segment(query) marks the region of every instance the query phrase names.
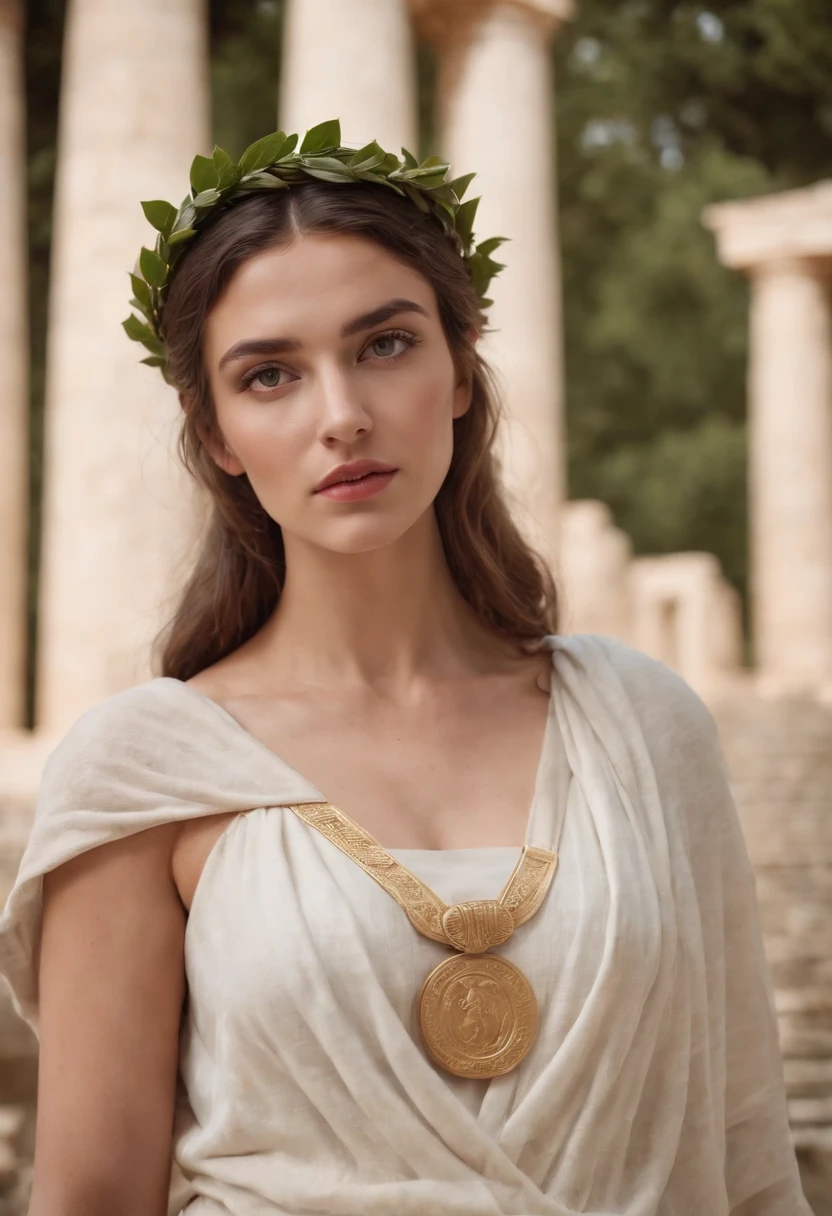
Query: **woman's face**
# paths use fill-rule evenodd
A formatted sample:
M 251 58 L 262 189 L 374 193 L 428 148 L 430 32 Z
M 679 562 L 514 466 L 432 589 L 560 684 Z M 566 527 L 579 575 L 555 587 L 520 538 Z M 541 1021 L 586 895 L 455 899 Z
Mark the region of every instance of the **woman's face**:
M 294 538 L 334 552 L 363 552 L 395 542 L 430 509 L 449 468 L 453 444 L 452 424 L 470 405 L 470 386 L 458 377 L 440 321 L 434 291 L 421 275 L 366 238 L 340 235 L 308 235 L 254 256 L 239 269 L 206 321 L 204 352 L 221 437 L 205 440 L 215 461 L 231 475 L 245 473 L 265 510 L 281 526 L 287 546 Z M 316 487 L 339 465 L 370 459 L 395 470 L 391 477 L 363 484 L 383 487 L 367 497 L 338 498 L 349 491 L 320 492 Z

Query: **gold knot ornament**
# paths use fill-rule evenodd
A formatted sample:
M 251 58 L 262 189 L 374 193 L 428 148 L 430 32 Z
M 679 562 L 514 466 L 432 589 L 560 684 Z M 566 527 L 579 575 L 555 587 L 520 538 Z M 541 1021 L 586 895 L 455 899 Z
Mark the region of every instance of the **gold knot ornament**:
M 506 958 L 488 952 L 507 941 L 516 928 L 530 919 L 541 905 L 558 866 L 556 852 L 526 845 L 497 900 L 475 900 L 449 906 L 348 816 L 330 803 L 300 803 L 290 808 L 372 876 L 400 905 L 417 931 L 460 952 L 437 965 L 424 980 L 419 998 L 419 1016 L 422 1039 L 431 1059 L 451 1074 L 468 1078 L 492 1078 L 510 1071 L 528 1054 L 538 1030 L 538 1009 L 535 994 L 522 972 Z

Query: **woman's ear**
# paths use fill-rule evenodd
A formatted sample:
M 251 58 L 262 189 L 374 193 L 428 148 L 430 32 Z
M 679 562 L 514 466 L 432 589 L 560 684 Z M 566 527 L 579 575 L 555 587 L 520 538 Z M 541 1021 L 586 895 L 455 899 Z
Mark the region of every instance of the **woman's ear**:
M 209 432 L 199 424 L 196 425 L 197 432 L 204 446 L 213 460 L 223 471 L 232 476 L 237 476 L 246 472 L 242 463 L 221 438 Z
M 208 427 L 200 422 L 195 422 L 195 429 L 202 444 L 217 466 L 231 476 L 237 476 L 245 472 L 244 466 L 223 440 L 217 427 Z M 180 391 L 179 396 L 180 403 L 185 413 L 189 413 L 191 403 L 185 394 Z
M 464 415 L 470 407 L 472 399 L 473 383 L 471 375 L 461 375 L 456 384 L 453 395 L 452 416 L 455 419 Z

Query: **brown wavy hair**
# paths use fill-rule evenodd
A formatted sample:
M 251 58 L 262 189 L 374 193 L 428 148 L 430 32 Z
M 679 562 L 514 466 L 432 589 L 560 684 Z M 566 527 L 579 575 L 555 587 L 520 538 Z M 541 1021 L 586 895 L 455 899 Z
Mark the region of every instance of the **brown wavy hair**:
M 526 541 L 511 518 L 498 473 L 494 446 L 500 411 L 492 373 L 468 335 L 481 329 L 482 315 L 472 280 L 456 247 L 435 220 L 387 188 L 366 184 L 335 186 L 312 181 L 285 190 L 256 194 L 212 216 L 179 264 L 165 300 L 161 324 L 170 375 L 185 409 L 178 450 L 186 469 L 207 494 L 208 520 L 196 560 L 172 617 L 155 642 L 162 673 L 185 681 L 238 648 L 263 626 L 278 604 L 285 577 L 285 556 L 281 530 L 259 502 L 246 475 L 231 476 L 217 466 L 199 436 L 219 434 L 203 354 L 204 321 L 238 269 L 253 256 L 305 233 L 352 234 L 371 240 L 420 273 L 434 289 L 443 329 L 459 375 L 470 378 L 473 393 L 468 411 L 453 422 L 453 458 L 434 505 L 445 556 L 459 591 L 489 630 L 516 642 L 521 652 L 532 652 L 544 634 L 556 632 L 559 611 L 555 584 L 541 556 Z

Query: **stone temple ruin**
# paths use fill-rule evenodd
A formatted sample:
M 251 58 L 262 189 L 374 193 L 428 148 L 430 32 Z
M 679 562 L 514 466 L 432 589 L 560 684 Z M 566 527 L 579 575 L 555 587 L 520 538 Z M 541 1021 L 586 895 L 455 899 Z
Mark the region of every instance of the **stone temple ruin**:
M 602 502 L 566 501 L 559 267 L 553 146 L 550 40 L 570 13 L 570 0 L 296 0 L 287 5 L 279 120 L 291 132 L 339 114 L 347 142 L 417 146 L 413 44 L 418 37 L 436 48 L 442 147 L 459 173 L 476 167 L 482 199 L 477 228 L 512 238 L 509 266 L 497 281 L 487 352 L 502 376 L 508 408 L 500 454 L 518 515 L 561 576 L 571 630 L 617 635 L 676 668 L 716 713 L 753 862 L 775 986 L 794 1138 L 816 1213 L 830 1212 L 832 1145 L 832 271 L 832 182 L 764 198 L 710 206 L 702 220 L 715 235 L 715 257 L 751 279 L 749 397 L 752 618 L 757 667 L 742 667 L 739 600 L 708 552 L 637 558 Z M 62 84 L 49 332 L 45 468 L 35 730 L 23 729 L 27 468 L 22 0 L 5 0 L 0 5 L 0 593 L 0 890 L 5 899 L 26 839 L 43 759 L 85 708 L 149 676 L 147 643 L 163 620 L 199 526 L 199 504 L 172 457 L 178 409 L 174 393 L 142 368 L 118 323 L 125 311 L 125 272 L 148 233 L 138 199 L 179 198 L 193 152 L 209 149 L 206 19 L 202 0 L 69 0 Z M 0 1009 L 0 1215 L 22 1212 L 32 1145 L 37 1045 L 2 993 Z M 490 149 L 512 146 L 512 175 L 505 175 Z

